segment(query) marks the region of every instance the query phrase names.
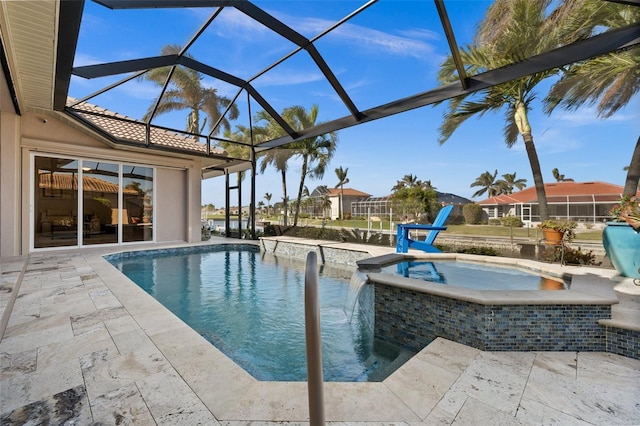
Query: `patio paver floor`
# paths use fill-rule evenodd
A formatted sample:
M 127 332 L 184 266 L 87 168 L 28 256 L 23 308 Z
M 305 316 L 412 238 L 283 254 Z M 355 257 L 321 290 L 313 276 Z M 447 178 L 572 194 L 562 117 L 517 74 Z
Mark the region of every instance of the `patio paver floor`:
M 0 424 L 148 424 L 185 425 L 206 424 L 239 425 L 289 422 L 293 424 L 308 424 L 306 383 L 258 382 L 101 258 L 107 249 L 40 253 L 22 257 L 0 259 L 0 309 L 6 307 L 16 282 L 22 280 L 0 347 Z M 338 424 L 362 423 L 377 424 L 503 424 L 507 425 L 576 424 L 640 425 L 640 361 L 608 353 L 542 352 L 486 352 L 438 338 L 382 383 L 325 383 L 325 420 Z M 623 311 L 632 318 L 640 300 L 640 292 L 625 282 Z

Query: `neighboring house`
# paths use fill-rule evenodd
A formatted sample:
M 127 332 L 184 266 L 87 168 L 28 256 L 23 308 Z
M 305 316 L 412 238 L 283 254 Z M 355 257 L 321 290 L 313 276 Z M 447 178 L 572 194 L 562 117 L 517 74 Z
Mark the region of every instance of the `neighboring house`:
M 323 217 L 324 215 L 321 206 L 320 200 L 326 196 L 332 204 L 327 210 L 330 219 L 338 219 L 340 216 L 340 199 L 342 198 L 343 207 L 342 210 L 346 215 L 351 213 L 353 204 L 369 197 L 371 195 L 352 188 L 343 188 L 343 191 L 339 188 L 328 188 L 325 186 L 319 186 L 310 194 L 310 198 L 315 201 L 310 207 L 313 211 L 311 214 L 318 217 Z
M 448 205 L 454 205 L 454 208 L 451 213 L 449 217 L 462 216 L 463 214 L 463 209 L 464 205 L 469 203 L 473 203 L 473 201 L 463 197 L 454 194 L 448 193 L 442 193 L 436 190 L 439 203 L 443 206 Z
M 389 217 L 391 210 L 391 194 L 383 197 L 369 197 L 352 204 L 352 216 L 363 217 L 371 216 L 380 217 Z M 443 193 L 436 191 L 439 203 L 443 206 L 453 204 L 455 209 L 451 212 L 451 217 L 463 215 L 463 206 L 468 203 L 472 203 L 472 201 L 463 197 L 448 193 Z
M 370 197 L 370 194 L 365 193 L 355 189 L 349 188 L 343 188 L 343 191 L 339 188 L 329 188 L 325 185 L 314 188 L 309 197 L 313 202 L 303 208 L 304 211 L 314 217 L 326 217 L 332 219 L 338 219 L 340 216 L 340 199 L 342 194 L 344 204 L 343 209 L 345 216 L 352 213 L 352 206 L 359 201 Z M 323 209 L 321 200 L 326 196 L 330 202 L 330 207 Z
M 553 219 L 567 219 L 585 223 L 603 225 L 610 217 L 607 212 L 620 200 L 624 187 L 604 182 L 568 182 L 545 183 L 545 189 L 549 210 L 549 217 Z M 511 215 L 519 217 L 526 223 L 531 225 L 540 222 L 537 198 L 535 187 L 531 187 L 515 193 L 499 195 L 478 202 L 490 219 Z

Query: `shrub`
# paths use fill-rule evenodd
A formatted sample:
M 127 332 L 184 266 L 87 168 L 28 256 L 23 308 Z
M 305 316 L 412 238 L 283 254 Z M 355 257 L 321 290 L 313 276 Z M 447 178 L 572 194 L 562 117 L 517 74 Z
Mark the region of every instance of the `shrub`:
M 497 225 L 502 225 L 501 220 L 497 218 L 492 218 L 488 220 L 488 224 L 490 225 L 499 226 Z
M 500 221 L 503 226 L 514 227 L 520 227 L 524 226 L 522 221 L 519 217 L 511 216 L 506 216 L 502 218 L 501 217 Z
M 473 203 L 468 203 L 463 206 L 463 213 L 465 220 L 466 224 L 480 224 L 482 221 L 483 212 L 482 208 L 479 204 Z
M 584 252 L 579 246 L 576 250 L 570 247 L 565 247 L 564 256 L 564 260 L 565 264 L 582 265 L 596 265 L 595 256 L 592 251 Z M 550 262 L 559 262 L 563 259 L 562 254 L 562 248 L 558 246 L 556 247 L 546 247 L 540 251 L 539 257 L 541 261 Z
M 204 227 L 204 225 L 201 229 L 201 241 L 207 241 L 211 238 L 212 234 L 211 230 L 207 227 Z
M 464 223 L 465 219 L 463 215 L 456 215 L 454 216 L 450 216 L 447 222 L 447 224 L 452 225 L 459 225 Z
M 473 254 L 477 255 L 494 256 L 499 256 L 499 253 L 494 249 L 490 247 L 469 247 L 467 248 L 458 249 L 456 253 Z
M 578 249 L 573 249 L 569 247 L 565 247 L 565 252 L 564 259 L 566 264 L 589 265 L 595 265 L 595 256 L 592 251 L 583 252 L 579 246 Z

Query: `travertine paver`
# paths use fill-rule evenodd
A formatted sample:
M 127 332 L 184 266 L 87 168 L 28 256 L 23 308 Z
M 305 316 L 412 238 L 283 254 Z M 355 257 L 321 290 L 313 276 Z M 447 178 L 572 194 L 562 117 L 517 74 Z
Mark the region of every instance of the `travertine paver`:
M 40 423 L 47 415 L 51 423 L 60 424 L 69 421 L 79 424 L 219 424 L 228 426 L 281 424 L 308 424 L 306 383 L 268 383 L 255 380 L 101 258 L 99 250 L 31 255 L 0 349 L 0 424 Z M 540 353 L 486 352 L 438 338 L 382 383 L 326 383 L 325 388 L 326 418 L 331 425 L 503 424 L 508 425 L 571 424 L 640 424 L 640 361 L 606 353 L 544 352 Z M 0 259 L 0 303 L 8 299 L 6 287 L 16 284 L 25 259 Z M 624 309 L 632 310 L 640 299 L 640 291 L 621 282 L 625 289 Z

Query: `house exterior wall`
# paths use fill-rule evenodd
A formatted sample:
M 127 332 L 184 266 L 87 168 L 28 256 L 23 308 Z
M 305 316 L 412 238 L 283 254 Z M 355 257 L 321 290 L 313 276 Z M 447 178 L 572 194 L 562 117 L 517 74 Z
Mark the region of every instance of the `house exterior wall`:
M 31 157 L 34 152 L 44 156 L 69 156 L 98 161 L 139 164 L 143 166 L 156 168 L 154 225 L 157 242 L 180 241 L 194 242 L 200 240 L 200 222 L 201 160 L 178 158 L 141 152 L 116 149 L 54 117 L 30 112 L 23 113 L 21 117 L 5 110 L 0 113 L 0 256 L 26 255 L 30 249 L 30 233 L 33 220 L 31 212 L 33 208 L 30 191 L 32 182 Z
M 188 197 L 187 172 L 184 170 L 179 170 L 158 168 L 156 172 L 156 187 L 163 190 L 158 192 L 156 203 L 154 216 L 157 221 L 165 225 L 156 228 L 156 237 L 158 241 L 184 241 L 188 240 L 188 220 L 187 213 Z
M 20 125 L 20 117 L 13 113 L 0 110 L 0 256 L 14 256 L 20 254 L 20 212 L 21 198 L 19 173 L 20 165 L 19 133 Z
M 333 196 L 328 197 L 331 201 L 331 216 L 330 216 L 332 220 L 340 218 L 340 194 Z M 354 196 L 344 195 L 343 200 L 342 198 L 344 204 L 343 209 L 344 214 L 347 215 L 347 214 L 351 215 L 352 207 L 352 203 L 356 202 L 362 198 L 362 196 Z
M 330 219 L 334 220 L 339 218 L 340 212 L 340 197 L 338 196 L 330 196 L 328 197 L 331 203 L 330 208 Z M 350 211 L 345 209 L 344 211 Z

